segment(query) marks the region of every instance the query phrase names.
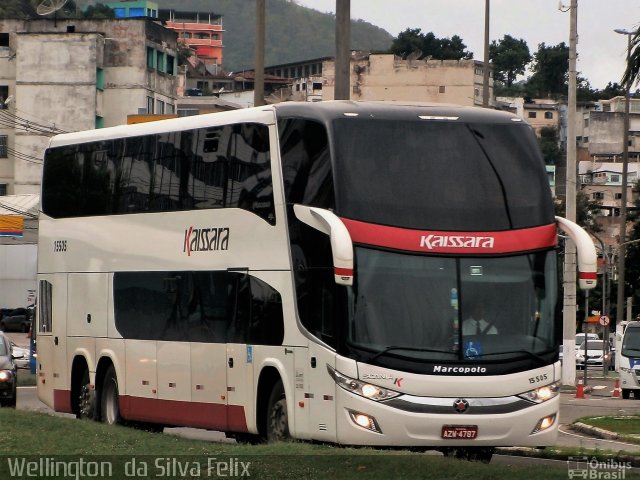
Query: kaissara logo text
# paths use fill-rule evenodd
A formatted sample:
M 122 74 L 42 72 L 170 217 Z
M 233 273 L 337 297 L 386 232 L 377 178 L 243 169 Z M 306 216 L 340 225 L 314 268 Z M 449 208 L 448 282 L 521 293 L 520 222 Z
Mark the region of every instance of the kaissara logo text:
M 196 228 L 192 226 L 185 230 L 183 252 L 190 256 L 192 252 L 228 250 L 230 230 L 228 227 L 210 228 Z
M 490 249 L 494 248 L 495 237 L 467 236 L 437 235 L 431 234 L 430 235 L 421 237 L 420 246 L 422 248 L 432 249 L 441 248 L 477 248 Z

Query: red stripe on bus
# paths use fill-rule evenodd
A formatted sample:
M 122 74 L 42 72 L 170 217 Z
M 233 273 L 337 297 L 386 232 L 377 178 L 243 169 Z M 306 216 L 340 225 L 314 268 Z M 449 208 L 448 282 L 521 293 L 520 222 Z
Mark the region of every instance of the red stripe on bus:
M 211 403 L 180 401 L 138 397 L 125 395 L 120 397 L 120 406 L 122 417 L 130 420 L 145 421 L 177 426 L 212 429 L 227 431 L 248 432 L 244 407 L 236 405 L 230 405 Z
M 579 272 L 579 278 L 582 279 L 586 280 L 588 279 L 593 280 L 597 280 L 597 272 Z
M 121 416 L 129 420 L 146 421 L 170 425 L 200 428 L 216 429 L 222 431 L 248 432 L 244 407 L 236 405 L 231 405 L 197 402 L 178 401 L 128 396 L 119 396 Z M 54 410 L 58 412 L 71 413 L 71 396 L 69 391 L 56 389 L 53 393 L 54 399 Z
M 353 269 L 345 268 L 334 267 L 334 271 L 335 275 L 342 276 L 353 276 Z
M 71 402 L 71 395 L 70 391 L 66 390 L 59 390 L 57 389 L 53 391 L 53 398 L 54 410 L 58 412 L 68 413 L 72 413 Z
M 471 232 L 431 231 L 408 229 L 372 224 L 359 221 L 340 218 L 347 228 L 354 243 L 383 247 L 399 250 L 436 253 L 459 254 L 497 254 L 517 252 L 555 247 L 557 243 L 557 228 L 555 223 L 543 226 L 506 231 L 490 232 Z

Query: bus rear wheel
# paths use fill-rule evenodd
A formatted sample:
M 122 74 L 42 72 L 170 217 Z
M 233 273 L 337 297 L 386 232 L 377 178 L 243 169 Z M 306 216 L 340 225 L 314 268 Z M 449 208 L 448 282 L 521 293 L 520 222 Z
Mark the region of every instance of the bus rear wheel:
M 283 383 L 279 379 L 273 388 L 269 398 L 267 414 L 267 441 L 271 442 L 289 440 L 288 414 L 287 409 L 286 398 Z
M 95 407 L 96 403 L 95 394 L 95 390 L 91 388 L 89 374 L 88 370 L 85 369 L 80 386 L 78 394 L 78 408 L 76 416 L 79 419 L 95 419 Z
M 104 423 L 111 425 L 116 425 L 121 423 L 119 403 L 119 393 L 117 379 L 114 367 L 110 366 L 105 375 L 101 395 L 101 417 Z

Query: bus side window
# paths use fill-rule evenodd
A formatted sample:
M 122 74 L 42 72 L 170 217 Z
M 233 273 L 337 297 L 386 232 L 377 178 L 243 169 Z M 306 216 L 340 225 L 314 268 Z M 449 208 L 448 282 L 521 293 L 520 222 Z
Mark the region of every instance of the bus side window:
M 39 333 L 50 333 L 52 330 L 52 284 L 45 280 L 41 280 L 39 287 L 38 307 L 39 315 Z

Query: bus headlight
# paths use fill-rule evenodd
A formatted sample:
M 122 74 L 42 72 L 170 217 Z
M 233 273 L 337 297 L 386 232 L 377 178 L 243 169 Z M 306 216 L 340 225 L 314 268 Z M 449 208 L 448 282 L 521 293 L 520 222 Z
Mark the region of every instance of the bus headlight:
M 378 401 L 390 399 L 399 396 L 401 393 L 381 387 L 360 381 L 346 376 L 340 373 L 328 365 L 327 366 L 327 370 L 338 386 L 346 390 L 372 400 Z
M 12 372 L 9 370 L 0 370 L 0 382 L 6 382 L 11 380 L 13 375 L 12 376 Z
M 560 382 L 556 382 L 551 384 L 544 386 L 539 387 L 533 390 L 518 395 L 519 397 L 530 401 L 536 403 L 541 403 L 549 400 L 557 396 L 559 392 Z

